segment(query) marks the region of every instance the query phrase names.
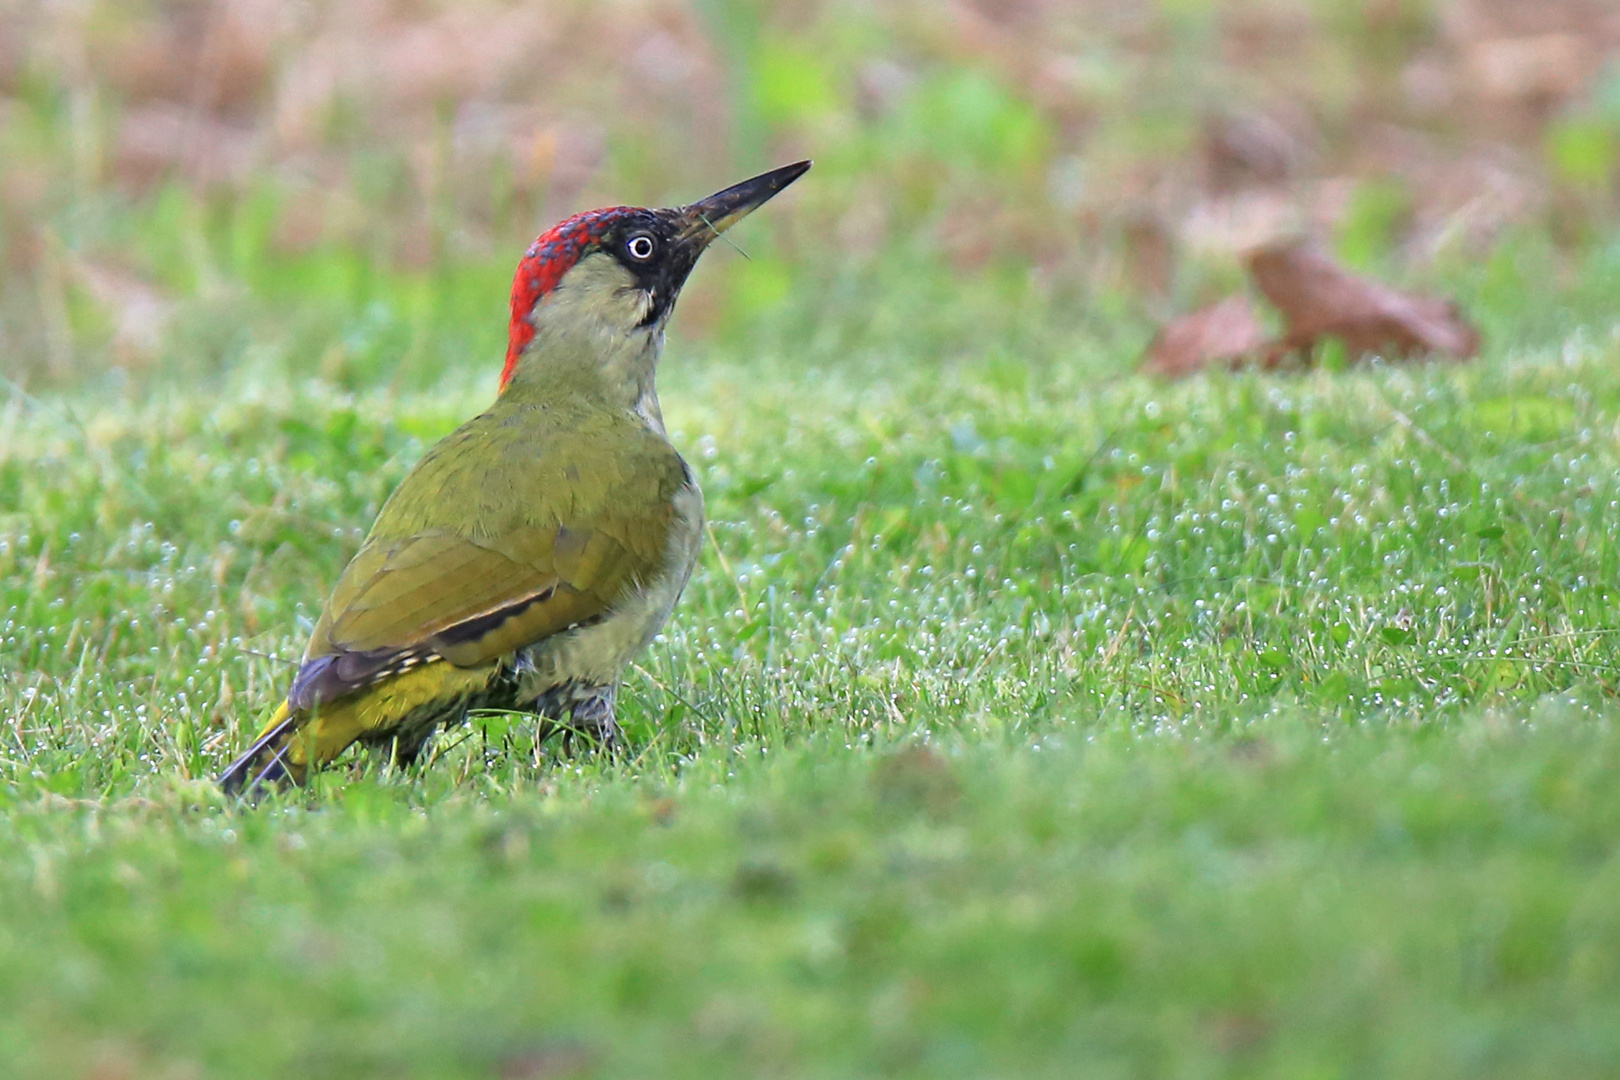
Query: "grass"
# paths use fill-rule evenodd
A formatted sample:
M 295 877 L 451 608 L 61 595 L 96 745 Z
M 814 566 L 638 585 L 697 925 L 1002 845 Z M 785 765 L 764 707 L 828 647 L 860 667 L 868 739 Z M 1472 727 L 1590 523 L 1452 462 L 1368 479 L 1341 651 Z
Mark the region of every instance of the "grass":
M 327 19 L 198 21 L 191 5 L 20 5 L 0 43 L 0 1076 L 32 1080 L 677 1077 L 1587 1078 L 1620 1075 L 1620 817 L 1616 565 L 1620 558 L 1620 244 L 1613 231 L 1614 78 L 1527 113 L 1471 90 L 1477 28 L 1439 27 L 1431 5 L 1145 5 L 1122 20 L 1080 4 L 942 20 L 934 8 L 714 3 L 694 15 L 582 6 L 559 23 L 513 22 L 501 48 L 468 50 L 446 4 Z M 428 446 L 493 394 L 512 255 L 543 221 L 587 204 L 682 199 L 802 155 L 817 171 L 736 234 L 751 259 L 716 250 L 685 294 L 663 380 L 665 413 L 707 490 L 714 537 L 674 620 L 621 695 L 626 752 L 566 756 L 505 714 L 445 734 L 427 768 L 404 775 L 362 755 L 251 810 L 223 802 L 209 782 L 275 706 L 324 595 L 390 489 Z M 1462 300 L 1488 344 L 1479 364 L 1145 382 L 1128 370 L 1154 324 L 1238 287 L 1237 252 L 1190 227 L 1243 206 L 1208 169 L 1212 120 L 1279 120 L 1303 221 L 1344 200 L 1325 242 L 1358 271 Z M 251 170 L 212 169 L 213 139 L 253 148 Z M 328 81 L 317 61 L 349 50 L 366 61 Z M 126 330 L 145 302 L 158 310 L 159 340 Z
M 442 738 L 429 768 L 403 776 L 359 755 L 300 791 L 247 811 L 223 804 L 207 782 L 274 705 L 318 605 L 382 499 L 426 445 L 488 399 L 494 371 L 456 369 L 428 390 L 281 377 L 262 365 L 197 386 L 10 395 L 0 421 L 0 1058 L 15 1077 L 1112 1076 L 1437 1077 L 1610 1076 L 1620 1067 L 1620 801 L 1614 640 L 1620 536 L 1620 348 L 1597 327 L 1497 353 L 1481 364 L 1149 383 L 1061 350 L 953 361 L 883 348 L 808 368 L 802 355 L 734 363 L 723 350 L 672 355 L 663 380 L 666 417 L 706 487 L 715 538 L 674 619 L 621 696 L 629 747 L 617 760 L 535 746 L 523 720 L 493 715 Z

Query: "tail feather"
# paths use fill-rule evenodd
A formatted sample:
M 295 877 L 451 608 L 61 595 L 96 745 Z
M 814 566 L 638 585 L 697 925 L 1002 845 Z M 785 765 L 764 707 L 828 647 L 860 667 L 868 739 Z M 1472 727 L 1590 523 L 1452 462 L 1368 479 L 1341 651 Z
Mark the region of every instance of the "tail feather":
M 292 700 L 284 701 L 251 746 L 219 775 L 218 784 L 227 795 L 251 795 L 269 786 L 282 782 L 303 783 L 309 770 L 330 762 L 358 739 L 373 742 L 395 738 L 404 746 L 414 746 L 446 719 L 459 719 L 470 705 L 490 700 L 491 686 L 503 670 L 498 662 L 462 669 L 440 660 L 391 675 L 354 693 L 312 708 L 294 709 Z
M 250 793 L 266 785 L 280 783 L 290 778 L 296 782 L 300 780 L 302 771 L 290 769 L 286 757 L 293 736 L 298 728 L 297 717 L 292 714 L 284 701 L 254 744 L 223 771 L 217 781 L 224 794 Z

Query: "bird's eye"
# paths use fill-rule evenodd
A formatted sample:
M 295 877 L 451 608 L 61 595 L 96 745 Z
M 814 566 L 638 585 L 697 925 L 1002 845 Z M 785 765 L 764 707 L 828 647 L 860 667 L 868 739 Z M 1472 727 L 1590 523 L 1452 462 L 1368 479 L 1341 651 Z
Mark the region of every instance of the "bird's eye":
M 626 246 L 627 253 L 634 259 L 638 261 L 645 261 L 652 256 L 655 246 L 653 238 L 645 234 L 639 234 L 629 239 Z

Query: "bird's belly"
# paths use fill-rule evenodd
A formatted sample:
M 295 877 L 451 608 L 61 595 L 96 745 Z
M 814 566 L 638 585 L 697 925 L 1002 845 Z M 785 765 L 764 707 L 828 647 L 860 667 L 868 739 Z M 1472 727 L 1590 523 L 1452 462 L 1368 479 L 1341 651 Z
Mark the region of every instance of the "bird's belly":
M 676 521 L 671 531 L 665 572 L 617 605 L 601 622 L 557 634 L 523 650 L 519 666 L 520 676 L 519 701 L 531 701 L 567 685 L 583 689 L 616 685 L 626 665 L 651 642 L 668 618 L 689 579 L 700 552 L 704 518 L 703 495 L 694 483 L 682 489 L 675 497 Z

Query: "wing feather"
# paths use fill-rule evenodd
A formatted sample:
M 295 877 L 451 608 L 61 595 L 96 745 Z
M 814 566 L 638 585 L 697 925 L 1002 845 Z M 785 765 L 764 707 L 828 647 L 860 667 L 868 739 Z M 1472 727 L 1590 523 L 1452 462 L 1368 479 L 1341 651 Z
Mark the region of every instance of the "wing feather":
M 602 619 L 629 592 L 663 573 L 676 493 L 691 480 L 683 462 L 661 438 L 662 454 L 630 464 L 610 453 L 598 473 L 595 497 L 579 480 L 578 470 L 537 468 L 533 457 L 499 452 L 470 480 L 464 463 L 431 454 L 408 476 L 341 577 L 312 636 L 289 700 L 295 708 L 310 709 L 415 665 L 441 659 L 462 668 L 484 664 L 570 628 Z M 492 522 L 483 504 L 485 492 L 501 492 L 504 514 Z M 602 441 L 625 452 L 643 451 L 648 443 L 625 443 L 622 436 Z M 560 459 L 589 457 L 593 448 L 575 446 L 558 453 Z M 449 492 L 450 498 L 413 499 L 424 491 Z M 440 445 L 455 445 L 459 432 Z

